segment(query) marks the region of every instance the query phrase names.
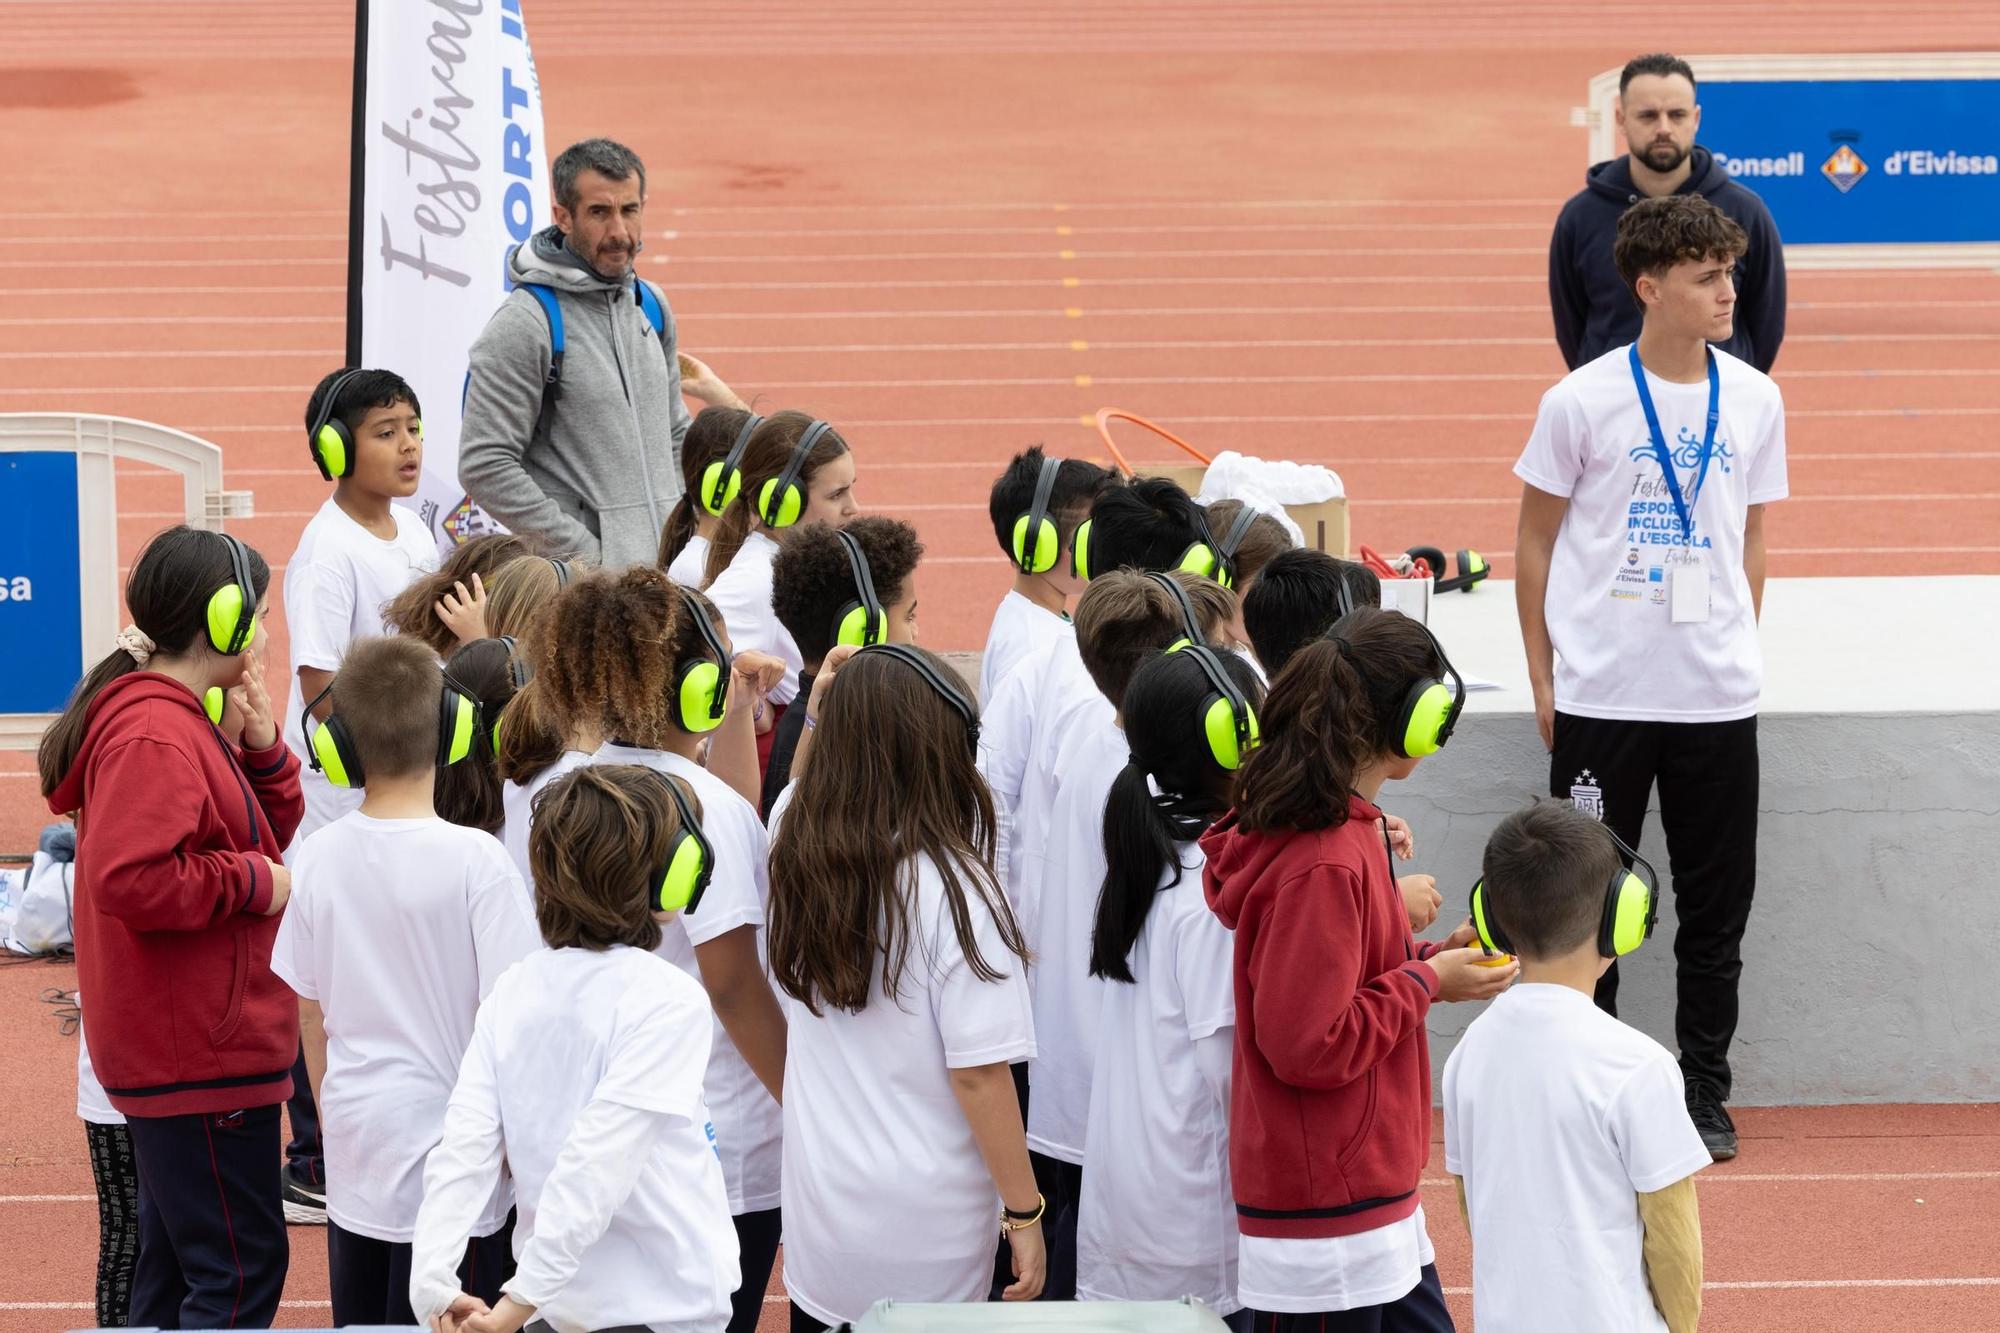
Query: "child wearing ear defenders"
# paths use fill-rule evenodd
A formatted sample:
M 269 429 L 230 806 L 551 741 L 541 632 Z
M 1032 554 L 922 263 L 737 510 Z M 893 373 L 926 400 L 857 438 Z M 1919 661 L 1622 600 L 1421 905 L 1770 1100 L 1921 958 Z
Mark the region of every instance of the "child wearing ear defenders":
M 1377 799 L 1385 782 L 1406 777 L 1447 739 L 1456 717 L 1443 650 L 1422 624 L 1392 612 L 1360 610 L 1342 619 L 1329 637 L 1298 652 L 1270 687 L 1261 717 L 1263 739 L 1238 770 L 1235 809 L 1202 836 L 1208 904 L 1235 933 L 1233 972 L 1237 1028 L 1230 1122 L 1230 1168 L 1239 1228 L 1239 1294 L 1259 1333 L 1309 1330 L 1452 1329 L 1417 1194 L 1430 1142 L 1430 1072 L 1425 1021 L 1433 1002 L 1490 998 L 1510 983 L 1516 964 L 1485 968 L 1469 922 L 1440 945 L 1416 942 L 1396 883 Z
M 309 457 L 334 490 L 306 526 L 285 568 L 283 607 L 295 680 L 288 699 L 283 734 L 303 764 L 308 758 L 301 722 L 309 705 L 319 720 L 328 712 L 324 692 L 349 645 L 358 638 L 391 632 L 384 620 L 388 606 L 415 581 L 439 566 L 436 541 L 413 509 L 392 502 L 416 494 L 422 467 L 421 409 L 412 387 L 392 371 L 346 368 L 326 375 L 309 395 L 304 412 Z M 309 767 L 302 780 L 307 810 L 296 837 L 300 839 L 358 806 L 358 792 L 336 788 Z
M 912 526 L 898 519 L 861 515 L 839 529 L 817 522 L 801 526 L 782 546 L 773 565 L 772 603 L 774 612 L 799 649 L 803 661 L 798 690 L 809 698 L 813 681 L 829 651 L 843 642 L 858 647 L 872 642 L 915 643 L 917 638 L 917 592 L 914 575 L 925 550 Z M 807 721 L 805 708 L 788 709 L 775 726 L 761 792 L 760 811 L 768 822 L 778 797 L 791 779 L 792 761 Z
M 992 485 L 988 507 L 998 545 L 1013 569 L 1013 585 L 996 610 L 982 658 L 980 688 L 981 700 L 992 700 L 1001 681 L 1022 660 L 1070 633 L 1069 602 L 1082 591 L 1084 581 L 1073 565 L 1073 538 L 1098 495 L 1124 483 L 1117 472 L 1083 460 L 1050 458 L 1039 444 L 1015 455 Z
M 1520 981 L 1472 1022 L 1446 1064 L 1443 1080 L 1446 1170 L 1455 1177 L 1473 1240 L 1475 1317 L 1481 1330 L 1593 1329 L 1631 1333 L 1693 1333 L 1700 1320 L 1703 1265 L 1694 1175 L 1712 1161 L 1686 1107 L 1679 1064 L 1660 1043 L 1597 1009 L 1593 989 L 1618 952 L 1642 940 L 1644 907 L 1617 898 L 1652 892 L 1627 871 L 1607 827 L 1565 802 L 1545 801 L 1506 817 L 1486 843 L 1475 921 L 1520 958 Z M 1619 939 L 1619 907 L 1629 938 Z
M 445 1108 L 481 1002 L 504 970 L 539 947 L 528 896 L 499 844 L 484 832 L 443 821 L 432 804 L 435 773 L 477 739 L 477 705 L 418 642 L 405 637 L 359 639 L 344 656 L 331 693 L 332 713 L 314 729 L 314 753 L 331 776 L 363 790 L 361 806 L 300 842 L 292 854 L 296 888 L 272 950 L 272 969 L 296 991 L 309 1076 L 321 1119 L 327 1173 L 328 1261 L 334 1324 L 409 1324 L 410 1246 L 422 1193 L 423 1160 L 439 1139 Z M 468 1284 L 492 1300 L 511 1265 L 508 1191 L 491 1190 L 459 1256 Z
M 688 785 L 701 801 L 703 827 L 716 864 L 704 895 L 666 927 L 656 952 L 701 983 L 713 1004 L 717 1029 L 705 1087 L 741 1253 L 742 1279 L 729 1326 L 740 1333 L 754 1333 L 780 1237 L 781 1116 L 777 1100 L 784 1080 L 785 1020 L 767 979 L 761 938 L 765 922 L 767 837 L 753 805 L 694 758 L 703 741 L 745 752 L 752 742 L 746 701 L 755 691 L 760 660 L 756 654 L 735 655 L 705 595 L 675 584 L 657 567 L 637 566 L 580 580 L 555 602 L 543 630 L 548 652 L 535 684 L 546 687 L 558 716 L 590 719 L 606 739 L 589 762 L 646 767 Z
M 952 669 L 917 647 L 887 644 L 834 651 L 808 702 L 818 720 L 771 851 L 771 969 L 790 1002 L 785 1095 L 786 1280 L 794 1333 L 811 1333 L 861 1318 L 878 1299 L 959 1303 L 983 1298 L 993 1277 L 995 1237 L 1004 1235 L 1010 1251 L 1008 1300 L 1033 1300 L 1043 1285 L 1042 1205 L 1027 1156 L 1009 1063 L 1034 1054 L 1024 941 L 993 876 L 991 802 L 973 767 L 978 710 Z
M 1129 746 L 1117 720 L 1127 684 L 1142 662 L 1178 641 L 1195 639 L 1208 644 L 1222 633 L 1234 610 L 1235 596 L 1211 580 L 1180 570 L 1170 574 L 1117 569 L 1094 578 L 1077 606 L 1076 643 L 1089 687 L 1047 702 L 1039 724 L 1046 732 L 1045 746 L 1030 757 L 1034 771 L 1050 775 L 1042 816 L 1016 849 L 1025 866 L 1019 912 L 1035 964 L 1031 976 L 1038 1052 L 1028 1069 L 1027 1137 L 1041 1191 L 1048 1197 L 1049 1282 L 1046 1299 L 1070 1300 L 1075 1292 L 1077 1207 L 1086 1157 L 1086 1131 L 1105 984 L 1090 969 L 1096 907 L 1107 870 L 1103 820 L 1109 793 L 1128 760 Z
M 798 647 L 772 610 L 774 563 L 779 547 L 800 524 L 818 522 L 841 527 L 860 511 L 855 498 L 856 464 L 847 442 L 831 424 L 799 411 L 780 411 L 761 421 L 723 458 L 704 473 L 700 498 L 718 518 L 702 581 L 737 649 L 764 653 L 784 662 L 783 676 L 754 699 L 745 698 L 756 717 L 759 776 L 767 769 L 776 723 L 799 693 L 798 674 L 804 663 Z
M 279 1105 L 291 1092 L 298 1037 L 296 1003 L 266 962 L 292 882 L 278 855 L 302 816 L 297 761 L 280 741 L 261 663 L 270 569 L 256 552 L 225 534 L 176 526 L 151 539 L 132 566 L 122 597 L 133 618 L 109 655 L 92 667 L 39 745 L 41 792 L 53 813 L 77 817 L 73 911 L 79 988 L 90 998 L 89 1057 L 114 1111 L 125 1115 L 139 1184 L 139 1255 L 128 1314 L 136 1326 L 267 1326 L 277 1313 L 289 1255 L 280 1201 Z M 232 743 L 204 712 L 204 697 L 227 691 L 218 717 L 241 741 Z
M 562 777 L 543 793 L 531 843 L 537 922 L 545 947 L 506 971 L 482 1005 L 442 1123 L 442 1139 L 428 1157 L 408 1283 L 409 1303 L 421 1322 L 466 1333 L 513 1333 L 528 1323 L 566 1333 L 617 1328 L 722 1333 L 739 1276 L 722 1166 L 703 1088 L 714 1036 L 709 1000 L 695 980 L 656 954 L 678 911 L 707 908 L 688 856 L 699 857 L 706 810 L 688 788 L 643 767 L 593 764 Z M 519 1203 L 518 1266 L 495 1302 L 464 1288 L 453 1272 L 483 1208 L 507 1173 Z
M 711 466 L 723 462 L 736 441 L 763 419 L 744 408 L 724 405 L 705 406 L 693 419 L 680 449 L 683 490 L 663 528 L 657 562 L 676 583 L 699 588 L 704 582 L 707 556 L 720 519 L 702 502 L 703 482 Z
M 1105 983 L 1090 1098 L 1078 1225 L 1077 1296 L 1084 1300 L 1160 1300 L 1191 1294 L 1246 1333 L 1236 1282 L 1237 1227 L 1231 1205 L 1227 1157 L 1230 1070 L 1234 1037 L 1231 934 L 1208 909 L 1202 893 L 1199 836 L 1227 809 L 1237 755 L 1215 748 L 1216 725 L 1234 726 L 1230 705 L 1192 650 L 1151 655 L 1132 676 L 1119 709 L 1130 757 L 1112 782 L 1100 825 L 1107 863 L 1091 935 L 1090 973 Z M 1210 665 L 1227 674 L 1248 717 L 1262 700 L 1263 687 L 1249 664 L 1233 654 L 1216 652 Z

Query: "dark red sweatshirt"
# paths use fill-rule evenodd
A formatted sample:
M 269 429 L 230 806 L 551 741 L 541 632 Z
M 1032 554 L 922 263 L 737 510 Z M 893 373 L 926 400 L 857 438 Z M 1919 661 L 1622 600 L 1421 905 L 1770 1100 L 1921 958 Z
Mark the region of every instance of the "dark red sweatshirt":
M 281 740 L 267 751 L 242 752 L 224 740 L 187 687 L 159 673 L 136 672 L 114 680 L 90 703 L 79 757 L 48 803 L 56 814 L 79 811 L 74 914 L 79 987 L 90 1003 L 87 1035 L 93 1067 L 115 1108 L 129 1116 L 150 1117 L 229 1111 L 273 1104 L 289 1097 L 298 1042 L 297 998 L 268 965 L 280 915 L 265 916 L 274 888 L 266 856 L 276 862 L 303 815 L 298 762 Z
M 1278 1238 L 1353 1236 L 1412 1216 L 1429 1150 L 1431 1089 L 1425 1021 L 1439 981 L 1413 937 L 1380 827 L 1381 810 L 1354 796 L 1346 823 L 1321 831 L 1243 832 L 1233 811 L 1202 837 L 1207 902 L 1234 934 L 1235 1041 L 1230 1124 L 1230 1169 L 1242 1234 Z

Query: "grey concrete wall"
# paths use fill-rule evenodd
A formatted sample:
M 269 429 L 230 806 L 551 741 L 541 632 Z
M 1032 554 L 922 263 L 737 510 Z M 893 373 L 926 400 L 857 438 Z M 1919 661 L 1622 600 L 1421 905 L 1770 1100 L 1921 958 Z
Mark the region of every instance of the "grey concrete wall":
M 1745 939 L 1740 1026 L 1732 1057 L 1737 1103 L 1766 1104 L 2000 1100 L 2000 861 L 2000 713 L 1971 714 L 1783 714 L 1760 719 L 1762 780 L 1757 897 Z M 1413 824 L 1419 847 L 1410 869 L 1436 875 L 1446 901 L 1434 938 L 1462 919 L 1486 837 L 1501 816 L 1546 790 L 1547 760 L 1530 716 L 1523 714 L 1467 715 L 1446 750 L 1382 793 L 1382 804 Z M 1673 1048 L 1675 918 L 1669 892 L 1654 939 L 1621 964 L 1620 1016 Z M 1434 1008 L 1431 1023 L 1434 1076 L 1481 1005 Z M 1640 850 L 1669 878 L 1655 803 Z

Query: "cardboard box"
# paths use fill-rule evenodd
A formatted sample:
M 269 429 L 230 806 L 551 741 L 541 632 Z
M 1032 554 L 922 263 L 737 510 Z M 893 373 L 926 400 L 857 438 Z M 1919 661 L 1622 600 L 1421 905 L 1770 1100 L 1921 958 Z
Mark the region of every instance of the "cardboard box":
M 1342 558 L 1350 558 L 1350 533 L 1347 500 L 1343 495 L 1323 502 L 1286 506 L 1286 512 L 1302 531 L 1305 546 Z M 1174 481 L 1193 495 L 1199 493 L 1206 470 L 1202 464 L 1134 464 L 1140 475 L 1163 477 Z

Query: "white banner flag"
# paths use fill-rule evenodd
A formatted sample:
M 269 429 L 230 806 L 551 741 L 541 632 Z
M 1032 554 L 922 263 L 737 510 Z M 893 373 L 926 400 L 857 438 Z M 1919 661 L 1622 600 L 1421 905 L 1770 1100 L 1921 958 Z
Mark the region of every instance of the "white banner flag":
M 357 47 L 365 40 L 365 78 L 356 86 L 356 194 L 350 222 L 349 347 L 355 350 L 353 321 L 359 319 L 358 365 L 396 371 L 409 381 L 421 400 L 425 450 L 420 490 L 410 502 L 444 548 L 497 527 L 465 497 L 457 477 L 462 398 L 470 346 L 508 291 L 505 260 L 512 247 L 550 223 L 550 195 L 541 99 L 520 0 L 361 0 L 357 7 Z

